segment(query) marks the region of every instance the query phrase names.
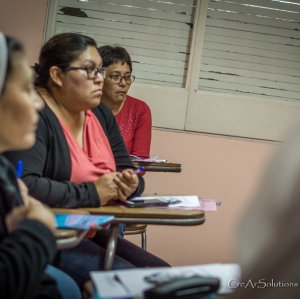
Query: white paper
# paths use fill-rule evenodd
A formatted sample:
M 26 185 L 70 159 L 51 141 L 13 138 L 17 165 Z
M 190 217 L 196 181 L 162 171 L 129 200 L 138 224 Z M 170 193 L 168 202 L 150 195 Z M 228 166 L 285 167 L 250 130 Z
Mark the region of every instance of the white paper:
M 215 277 L 220 279 L 220 289 L 218 290 L 218 294 L 227 294 L 235 291 L 229 287 L 229 282 L 232 280 L 240 281 L 241 271 L 239 264 L 218 264 L 213 264 L 165 268 L 151 268 L 126 270 L 110 271 L 97 271 L 89 272 L 97 292 L 100 298 L 143 298 L 143 291 L 154 286 L 155 285 L 144 280 L 145 276 L 154 276 L 162 278 L 180 276 L 191 277 L 189 276 L 198 275 L 206 277 Z M 121 283 L 114 278 L 116 274 L 121 282 Z
M 174 208 L 178 207 L 183 208 L 201 208 L 198 196 L 147 196 L 145 197 L 135 197 L 131 199 L 130 200 L 130 201 L 139 200 L 145 200 L 150 199 L 157 198 L 165 200 L 171 200 L 169 201 L 176 200 L 180 201 L 179 203 L 175 204 L 171 204 L 166 207 L 169 208 Z
M 130 158 L 134 161 L 150 162 L 167 162 L 167 160 L 163 159 L 158 159 L 158 156 L 155 156 L 151 158 L 143 159 L 139 157 L 134 155 L 130 155 Z

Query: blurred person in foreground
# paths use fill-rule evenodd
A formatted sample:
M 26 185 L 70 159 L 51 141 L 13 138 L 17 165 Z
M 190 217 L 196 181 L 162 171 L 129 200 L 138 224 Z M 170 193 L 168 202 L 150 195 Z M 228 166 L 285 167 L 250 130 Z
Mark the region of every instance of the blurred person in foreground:
M 81 294 L 77 285 L 72 279 L 61 271 L 49 265 L 53 260 L 56 253 L 56 240 L 53 234 L 55 229 L 55 221 L 52 213 L 38 201 L 29 196 L 26 186 L 21 180 L 16 178 L 14 166 L 1 154 L 5 151 L 26 149 L 32 147 L 36 138 L 35 133 L 39 117 L 38 112 L 45 106 L 34 90 L 33 82 L 34 78 L 33 73 L 27 62 L 22 45 L 14 39 L 4 36 L 0 31 L 0 118 L 1 122 L 0 131 L 0 266 L 0 298 L 80 298 Z
M 284 144 L 280 146 L 276 155 L 272 161 L 255 199 L 243 219 L 239 228 L 238 241 L 238 256 L 243 275 L 241 282 L 245 286 L 236 288 L 236 292 L 233 296 L 239 298 L 300 298 L 300 278 L 299 274 L 300 266 L 300 217 L 299 217 L 300 205 L 300 125 L 290 136 Z M 232 281 L 232 285 L 235 289 L 238 285 Z

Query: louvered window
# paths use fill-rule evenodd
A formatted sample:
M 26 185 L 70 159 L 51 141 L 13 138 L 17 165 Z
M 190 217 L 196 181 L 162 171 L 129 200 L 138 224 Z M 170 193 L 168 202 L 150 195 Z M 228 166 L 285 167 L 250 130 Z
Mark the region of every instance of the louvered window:
M 207 17 L 198 89 L 244 95 L 265 96 L 275 99 L 300 100 L 300 1 L 262 0 L 210 0 L 208 6 Z
M 57 12 L 55 28 L 55 33 L 70 32 L 75 32 L 85 34 L 94 38 L 100 46 L 108 44 L 110 45 L 117 44 L 126 48 L 132 57 L 134 74 L 137 82 L 178 87 L 185 87 L 186 81 L 187 69 L 190 51 L 191 41 L 191 33 L 195 11 L 194 0 L 176 0 L 170 2 L 164 1 L 132 0 L 100 0 L 94 1 L 62 0 L 58 0 L 57 5 Z
M 300 0 L 133 0 L 49 0 L 48 18 L 45 36 L 45 40 L 49 39 L 53 34 L 63 32 L 79 32 L 93 37 L 99 45 L 116 44 L 123 46 L 127 49 L 133 60 L 133 73 L 138 78 L 130 88 L 129 94 L 147 102 L 151 108 L 154 126 L 158 127 L 258 139 L 281 140 L 284 133 L 295 121 L 300 119 Z

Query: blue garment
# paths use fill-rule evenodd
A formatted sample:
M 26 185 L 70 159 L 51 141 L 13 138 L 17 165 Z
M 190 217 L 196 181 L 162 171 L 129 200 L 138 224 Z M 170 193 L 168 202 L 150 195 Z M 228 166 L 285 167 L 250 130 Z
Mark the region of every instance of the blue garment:
M 118 232 L 118 236 L 122 238 L 124 237 L 124 233 L 126 229 L 126 223 L 120 223 L 119 225 Z
M 77 247 L 70 249 L 61 251 L 60 260 L 59 258 L 58 268 L 65 272 L 73 278 L 79 286 L 82 291 L 83 289 L 84 283 L 89 280 L 90 280 L 89 273 L 91 271 L 103 270 L 103 265 L 105 254 L 105 250 L 90 239 L 83 239 L 81 243 Z M 134 265 L 119 257 L 115 256 L 113 264 L 112 269 L 127 269 L 134 268 Z
M 50 265 L 49 264 L 45 270 L 45 273 L 49 276 L 54 280 L 55 280 L 57 287 L 61 295 L 64 299 L 80 299 L 82 298 L 80 290 L 78 286 L 74 280 L 68 275 L 60 270 Z

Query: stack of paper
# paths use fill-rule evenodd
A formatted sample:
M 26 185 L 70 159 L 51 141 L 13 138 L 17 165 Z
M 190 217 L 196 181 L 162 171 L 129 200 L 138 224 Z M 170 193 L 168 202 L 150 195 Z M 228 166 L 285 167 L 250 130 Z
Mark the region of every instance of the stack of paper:
M 96 292 L 95 298 L 143 298 L 143 291 L 154 286 L 155 285 L 154 281 L 163 281 L 169 279 L 181 277 L 189 277 L 197 275 L 208 277 L 215 277 L 220 279 L 220 289 L 218 290 L 218 294 L 226 294 L 234 292 L 235 290 L 236 283 L 240 281 L 241 271 L 239 264 L 209 264 L 207 265 L 202 265 L 166 268 L 152 268 L 111 271 L 94 271 L 90 273 Z
M 199 199 L 198 196 L 157 196 L 158 199 L 162 199 L 167 201 L 176 202 L 175 204 L 170 204 L 166 207 L 155 207 L 158 208 L 165 209 L 170 208 L 175 209 L 196 210 L 212 211 L 216 211 L 217 210 L 216 201 L 212 199 Z M 152 199 L 156 197 L 150 196 L 148 197 L 135 197 L 129 200 L 132 200 L 130 201 L 139 200 L 143 200 Z
M 164 159 L 159 159 L 158 156 L 155 156 L 151 158 L 143 159 L 139 157 L 134 155 L 130 155 L 131 160 L 134 161 L 150 162 L 164 162 L 168 161 Z

